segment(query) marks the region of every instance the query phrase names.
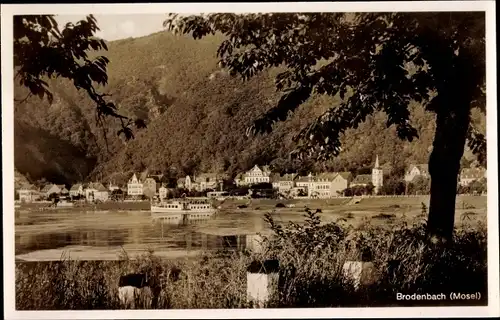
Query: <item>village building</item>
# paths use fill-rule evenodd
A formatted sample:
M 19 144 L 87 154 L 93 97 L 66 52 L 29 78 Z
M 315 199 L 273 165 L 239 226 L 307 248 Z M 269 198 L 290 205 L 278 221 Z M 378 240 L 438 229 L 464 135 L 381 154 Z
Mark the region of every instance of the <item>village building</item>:
M 100 201 L 104 202 L 108 200 L 109 198 L 109 191 L 102 183 L 98 182 L 94 183 L 89 183 L 85 189 L 85 196 L 86 200 L 90 202 L 95 201 Z
M 361 186 L 366 186 L 371 184 L 375 187 L 374 191 L 376 194 L 383 185 L 383 175 L 384 171 L 382 167 L 379 162 L 379 158 L 377 154 L 374 166 L 371 174 L 365 174 L 357 175 L 352 181 L 350 187 Z
M 40 193 L 35 186 L 34 186 L 30 184 L 26 184 L 28 185 L 23 185 L 18 191 L 19 196 L 19 200 L 22 202 L 26 202 L 27 203 L 35 201 L 39 199 L 40 197 Z
M 412 182 L 415 177 L 420 176 L 427 178 L 430 176 L 428 168 L 428 164 L 414 164 L 410 165 L 405 175 L 404 179 L 407 183 Z
M 69 192 L 65 187 L 65 185 L 47 184 L 41 191 L 41 195 L 45 197 L 49 197 L 51 194 L 55 194 L 59 195 L 66 194 Z
M 477 168 L 465 168 L 461 170 L 459 178 L 459 184 L 462 186 L 466 186 L 470 184 L 472 182 L 480 180 L 487 177 L 486 170 L 485 168 L 479 167 Z
M 357 175 L 353 180 L 350 185 L 350 187 L 361 186 L 366 186 L 371 183 L 373 183 L 372 180 L 372 175 L 370 174 L 359 174 L 361 175 Z
M 156 195 L 158 190 L 161 185 L 161 179 L 159 176 L 155 175 L 153 176 L 149 176 L 144 179 L 143 186 L 143 194 L 149 197 L 152 197 Z
M 130 180 L 128 181 L 127 188 L 127 195 L 132 196 L 141 196 L 144 194 L 143 191 L 143 183 L 138 179 L 136 174 L 134 173 Z
M 352 177 L 351 172 L 324 172 L 314 175 L 310 173 L 308 176 L 295 176 L 293 180 L 293 184 L 288 183 L 282 187 L 285 191 L 291 184 L 290 193 L 293 196 L 297 196 L 301 193 L 306 195 L 311 198 L 319 198 L 326 199 L 340 196 L 345 189 L 349 187 Z
M 254 166 L 254 167 L 245 173 L 244 178 L 244 184 L 249 185 L 263 183 L 270 183 L 270 177 L 271 173 L 268 166 L 264 166 L 261 168 L 257 165 Z
M 83 184 L 79 183 L 78 184 L 74 184 L 70 189 L 69 192 L 69 196 L 71 197 L 75 197 L 84 196 L 85 193 L 84 190 Z
M 282 194 L 291 192 L 291 191 L 295 186 L 295 179 L 298 175 L 296 173 L 293 173 L 289 174 L 285 174 L 282 176 L 278 176 L 274 179 L 271 180 L 273 180 L 272 185 L 274 189 L 278 190 L 278 192 Z
M 211 173 L 203 173 L 199 175 L 191 178 L 189 175 L 184 178 L 178 179 L 177 184 L 178 188 L 184 188 L 190 190 L 194 190 L 202 192 L 201 191 L 222 189 L 224 179 L 227 179 L 227 176 L 223 174 Z
M 281 177 L 280 173 L 276 172 L 270 172 L 269 178 L 269 182 L 272 186 L 277 184 L 275 183 L 278 182 Z M 272 187 L 273 189 L 275 188 L 273 187 Z
M 60 184 L 62 185 L 57 185 L 59 189 L 60 187 L 60 194 L 63 195 L 69 195 L 69 190 L 64 186 L 66 185 Z
M 333 179 L 331 183 L 331 188 L 330 192 L 332 197 L 336 197 L 342 195 L 343 191 L 349 187 L 352 180 L 352 174 L 349 172 L 339 172 Z
M 161 186 L 158 191 L 159 195 L 159 198 L 162 199 L 166 199 L 168 195 L 168 190 L 165 186 Z
M 311 187 L 311 197 L 316 198 L 321 198 L 323 199 L 337 197 L 341 195 L 343 190 L 345 190 L 349 186 L 351 178 L 350 172 L 325 172 L 313 176 Z
M 311 185 L 310 183 L 311 190 L 309 193 L 312 198 L 319 198 L 324 199 L 332 197 L 331 190 L 331 185 L 333 180 L 337 175 L 337 173 L 329 172 L 321 173 L 314 176 Z
M 216 190 L 222 180 L 217 173 L 201 173 L 196 179 L 197 184 L 198 183 L 199 187 L 199 191 L 204 191 L 208 189 L 215 190 Z
M 300 176 L 296 178 L 295 183 L 297 189 L 293 191 L 299 191 L 301 190 L 306 193 L 308 197 L 311 197 L 312 193 L 313 181 L 313 176 L 310 172 L 308 176 Z
M 192 179 L 188 174 L 185 179 L 184 186 L 184 188 L 190 190 L 188 191 L 197 190 L 199 189 L 199 184 L 197 183 L 194 175 Z

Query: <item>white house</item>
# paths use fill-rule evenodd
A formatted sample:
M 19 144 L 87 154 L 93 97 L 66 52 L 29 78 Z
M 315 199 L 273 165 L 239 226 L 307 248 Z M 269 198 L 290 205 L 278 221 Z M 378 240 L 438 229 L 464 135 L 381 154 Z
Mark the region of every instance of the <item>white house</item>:
M 339 196 L 343 190 L 349 187 L 352 177 L 351 172 L 322 172 L 324 173 L 314 174 L 310 173 L 306 176 L 299 176 L 295 174 L 281 177 L 278 181 L 273 182 L 273 187 L 279 190 L 280 192 L 289 191 L 292 196 L 297 196 L 301 191 L 308 195 L 306 197 L 321 198 L 325 199 Z
M 283 176 L 277 177 L 275 181 L 272 182 L 273 188 L 278 190 L 279 193 L 283 193 L 290 192 L 295 186 L 295 179 L 297 176 L 296 172 L 291 174 L 284 174 Z
M 270 177 L 271 173 L 268 166 L 263 166 L 262 169 L 258 167 L 260 166 L 255 165 L 254 167 L 245 173 L 244 180 L 245 184 L 248 185 L 256 184 L 261 183 L 270 183 Z
M 349 172 L 325 172 L 312 176 L 312 181 L 310 184 L 310 191 L 309 193 L 311 197 L 315 197 L 325 199 L 339 196 L 339 194 L 349 186 L 351 175 Z
M 460 178 L 459 182 L 461 186 L 466 186 L 470 184 L 471 182 L 479 180 L 487 177 L 486 170 L 487 169 L 479 167 L 477 168 L 465 168 L 461 170 L 460 174 Z
M 82 184 L 75 184 L 70 188 L 69 193 L 70 196 L 73 197 L 83 196 L 85 193 L 84 194 L 84 189 Z
M 22 202 L 30 202 L 38 200 L 40 197 L 40 192 L 32 185 L 23 185 L 18 191 L 19 196 L 19 200 Z
M 57 185 L 60 189 L 60 194 L 64 195 L 67 194 L 65 195 L 69 194 L 69 190 L 64 186 L 66 185 L 60 184 L 62 185 Z
M 428 164 L 412 164 L 407 171 L 404 178 L 406 182 L 411 182 L 417 176 L 422 176 L 427 178 L 430 176 L 428 168 Z
M 142 196 L 143 194 L 143 184 L 139 179 L 138 180 L 136 175 L 135 172 L 129 181 L 128 180 L 127 189 L 127 194 L 130 196 Z
M 46 197 L 47 197 L 54 193 L 58 195 L 64 194 L 68 193 L 68 191 L 65 187 L 65 185 L 48 184 L 42 189 L 41 194 Z
M 311 196 L 324 199 L 325 198 L 329 198 L 332 196 L 330 192 L 331 187 L 331 183 L 333 179 L 336 175 L 335 173 L 322 173 L 313 177 L 313 181 L 311 191 Z
M 102 183 L 96 182 L 98 183 L 89 183 L 89 184 L 85 190 L 85 197 L 87 201 L 107 201 L 109 198 L 109 191 Z

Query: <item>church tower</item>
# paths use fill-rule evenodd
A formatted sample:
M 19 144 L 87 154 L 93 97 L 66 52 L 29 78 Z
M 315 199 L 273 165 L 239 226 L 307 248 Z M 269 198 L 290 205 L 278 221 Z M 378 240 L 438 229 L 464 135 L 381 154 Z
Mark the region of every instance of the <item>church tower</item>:
M 375 187 L 374 191 L 376 195 L 378 193 L 383 184 L 383 171 L 379 164 L 379 159 L 377 154 L 374 168 L 372 170 L 372 183 Z

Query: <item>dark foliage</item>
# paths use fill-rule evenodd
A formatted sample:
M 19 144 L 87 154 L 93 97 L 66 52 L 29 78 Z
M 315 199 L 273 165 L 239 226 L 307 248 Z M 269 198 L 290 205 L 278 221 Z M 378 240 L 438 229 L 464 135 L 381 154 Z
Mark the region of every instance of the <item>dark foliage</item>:
M 108 82 L 107 66 L 110 61 L 106 56 L 89 57 L 89 51 L 95 51 L 108 50 L 106 42 L 94 36 L 95 32 L 99 30 L 96 19 L 93 15 L 89 15 L 83 20 L 74 23 L 68 22 L 61 31 L 53 15 L 15 15 L 14 20 L 14 67 L 16 72 L 15 77 L 23 87 L 28 88 L 29 94 L 21 101 L 23 102 L 32 95 L 38 96 L 42 100 L 45 96 L 51 104 L 54 100 L 54 95 L 49 89 L 48 79 L 55 78 L 63 78 L 71 81 L 77 90 L 83 90 L 92 99 L 96 106 L 96 121 L 105 129 L 104 123 L 105 117 L 109 116 L 119 120 L 121 125 L 118 134 L 122 134 L 128 139 L 133 138 L 132 125 L 138 128 L 145 127 L 144 121 L 140 119 L 132 120 L 118 113 L 118 108 L 114 103 L 106 99 L 108 94 L 98 92 L 97 85 L 105 86 Z
M 417 102 L 436 115 L 436 128 L 429 165 L 432 178 L 428 229 L 430 238 L 442 242 L 452 239 L 457 177 L 466 142 L 484 163 L 486 151 L 484 138 L 470 120 L 471 109 L 485 110 L 485 14 L 481 12 L 425 13 L 306 13 L 227 14 L 223 13 L 181 17 L 172 13 L 163 25 L 175 33 L 191 34 L 195 39 L 220 32 L 227 37 L 218 48 L 219 64 L 228 69 L 229 73 L 247 80 L 270 68 L 285 67 L 275 78 L 275 88 L 282 94 L 277 103 L 253 122 L 246 133 L 267 133 L 272 131 L 277 123 L 286 120 L 316 93 L 340 99 L 295 135 L 294 140 L 299 143 L 293 154 L 301 158 L 328 159 L 341 153 L 341 138 L 348 128 L 356 128 L 377 110 L 387 114 L 386 127 L 395 126 L 398 138 L 410 141 L 419 136 L 418 131 L 411 123 L 410 102 Z

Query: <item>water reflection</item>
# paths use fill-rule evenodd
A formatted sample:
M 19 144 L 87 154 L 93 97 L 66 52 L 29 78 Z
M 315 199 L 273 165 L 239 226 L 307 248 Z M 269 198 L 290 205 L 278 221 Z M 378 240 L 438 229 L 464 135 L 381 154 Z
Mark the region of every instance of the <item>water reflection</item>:
M 244 250 L 246 247 L 248 235 L 244 234 L 234 235 L 216 235 L 199 231 L 185 230 L 182 235 L 173 241 L 177 247 L 188 250 L 208 250 L 227 249 Z M 174 225 L 176 226 L 199 225 L 206 224 L 211 218 L 202 218 L 200 219 L 192 219 L 188 221 L 180 222 L 172 222 L 172 220 L 165 219 L 161 219 L 155 222 L 160 225 L 161 231 L 161 239 L 169 238 L 169 233 L 180 229 L 175 229 L 170 226 Z
M 104 251 L 108 248 L 131 245 L 135 248 L 151 248 L 156 251 L 169 250 L 184 250 L 188 252 L 192 250 L 244 250 L 252 247 L 253 243 L 250 239 L 253 235 L 248 235 L 248 229 L 254 229 L 256 224 L 254 217 L 243 216 L 246 220 L 236 220 L 242 218 L 231 214 L 224 217 L 193 217 L 185 219 L 152 218 L 148 215 L 131 212 L 117 212 L 94 214 L 88 214 L 81 211 L 78 216 L 73 213 L 67 214 L 48 215 L 40 212 L 22 212 L 16 211 L 16 255 L 40 250 L 55 249 L 61 249 L 69 246 L 102 248 Z M 64 221 L 65 228 L 60 230 L 49 221 L 57 221 L 57 225 Z M 50 224 L 49 232 L 43 232 L 44 228 L 43 224 Z M 216 230 L 218 234 L 213 234 L 208 230 Z M 71 250 L 86 250 L 83 248 L 74 248 Z M 222 231 L 229 228 L 227 235 Z M 40 228 L 33 226 L 40 224 Z M 241 228 L 235 228 L 236 224 Z
M 162 225 L 200 225 L 207 224 L 205 223 L 213 218 L 210 217 L 202 217 L 204 216 L 196 217 L 188 217 L 187 215 L 183 215 L 183 217 L 178 216 L 164 217 L 153 217 L 152 219 L 153 223 L 158 223 Z
M 24 234 L 16 234 L 15 238 L 16 246 L 16 254 L 24 253 L 39 250 L 51 249 L 63 247 L 70 245 L 76 245 L 102 247 L 119 246 L 125 244 L 127 236 L 127 229 L 123 232 L 114 232 L 111 230 L 82 230 L 78 231 L 68 231 L 57 233 Z
M 246 239 L 247 235 L 215 235 L 206 233 L 198 232 L 193 232 L 186 235 L 184 239 L 184 247 L 188 250 L 219 250 L 223 249 L 236 250 L 244 250 L 246 247 Z

